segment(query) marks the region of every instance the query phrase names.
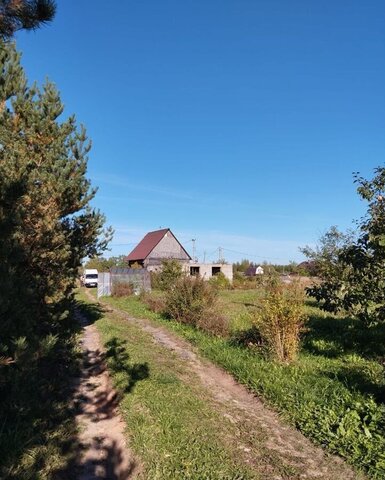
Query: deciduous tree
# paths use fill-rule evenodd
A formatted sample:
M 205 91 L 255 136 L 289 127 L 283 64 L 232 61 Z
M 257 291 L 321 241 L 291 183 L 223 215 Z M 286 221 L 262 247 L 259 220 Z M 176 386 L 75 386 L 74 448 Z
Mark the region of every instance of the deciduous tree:
M 325 309 L 330 311 L 347 310 L 368 324 L 372 324 L 385 321 L 385 167 L 378 167 L 373 178 L 369 181 L 355 173 L 355 181 L 358 186 L 357 190 L 362 200 L 367 201 L 367 211 L 365 216 L 358 222 L 356 235 L 350 234 L 345 235 L 335 230 L 330 231 L 321 243 L 321 247 L 317 251 L 305 250 L 307 256 L 320 262 L 323 279 L 323 283 L 309 289 L 309 293 L 319 300 Z

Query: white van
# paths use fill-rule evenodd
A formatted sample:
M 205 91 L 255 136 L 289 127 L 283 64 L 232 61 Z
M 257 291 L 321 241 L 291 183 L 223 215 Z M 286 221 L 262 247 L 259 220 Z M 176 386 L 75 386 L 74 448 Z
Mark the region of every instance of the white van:
M 98 285 L 98 270 L 96 269 L 85 269 L 82 278 L 82 284 L 86 287 L 97 287 Z

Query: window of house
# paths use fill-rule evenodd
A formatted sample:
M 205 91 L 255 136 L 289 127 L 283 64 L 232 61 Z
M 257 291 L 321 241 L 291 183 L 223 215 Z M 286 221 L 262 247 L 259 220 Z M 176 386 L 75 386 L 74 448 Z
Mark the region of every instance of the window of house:
M 214 276 L 221 272 L 221 267 L 212 267 L 212 276 Z
M 200 267 L 198 266 L 191 266 L 190 269 L 190 275 L 195 276 L 199 275 L 200 273 Z

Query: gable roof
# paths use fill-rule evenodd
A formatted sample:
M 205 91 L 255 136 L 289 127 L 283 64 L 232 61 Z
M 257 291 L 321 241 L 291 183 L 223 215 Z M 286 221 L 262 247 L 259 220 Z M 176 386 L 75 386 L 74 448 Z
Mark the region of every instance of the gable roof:
M 152 251 L 164 237 L 169 231 L 175 239 L 191 260 L 190 255 L 186 251 L 180 243 L 173 234 L 169 228 L 168 228 L 147 233 L 145 236 L 126 258 L 127 261 L 132 261 L 143 260 L 149 256 Z

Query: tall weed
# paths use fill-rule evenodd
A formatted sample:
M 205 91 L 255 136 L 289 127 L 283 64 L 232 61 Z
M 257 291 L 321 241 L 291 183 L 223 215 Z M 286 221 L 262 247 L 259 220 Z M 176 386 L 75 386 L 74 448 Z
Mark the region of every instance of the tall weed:
M 262 300 L 254 318 L 254 326 L 259 330 L 262 340 L 266 347 L 269 354 L 272 358 L 282 362 L 291 362 L 296 359 L 299 349 L 300 333 L 303 327 L 306 317 L 303 310 L 304 298 L 304 292 L 302 287 L 297 283 L 285 285 L 277 279 L 273 278 L 267 283 L 265 296 Z

